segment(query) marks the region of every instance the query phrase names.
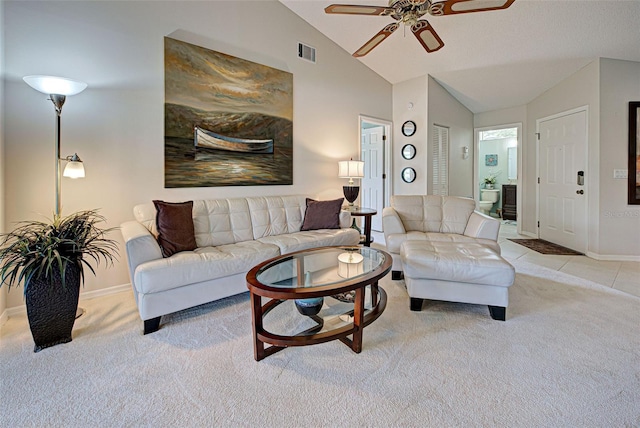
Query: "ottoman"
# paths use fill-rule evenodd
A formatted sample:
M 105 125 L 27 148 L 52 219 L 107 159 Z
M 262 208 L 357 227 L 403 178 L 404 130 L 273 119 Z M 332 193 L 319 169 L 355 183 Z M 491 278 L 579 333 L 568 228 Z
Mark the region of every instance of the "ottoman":
M 406 241 L 401 245 L 400 253 L 407 290 L 411 300 L 410 307 L 411 311 L 420 311 L 424 299 L 437 300 L 488 305 L 491 317 L 496 320 L 505 320 L 508 303 L 508 288 L 513 284 L 515 276 L 515 268 L 494 250 L 480 243 L 463 243 L 428 241 Z

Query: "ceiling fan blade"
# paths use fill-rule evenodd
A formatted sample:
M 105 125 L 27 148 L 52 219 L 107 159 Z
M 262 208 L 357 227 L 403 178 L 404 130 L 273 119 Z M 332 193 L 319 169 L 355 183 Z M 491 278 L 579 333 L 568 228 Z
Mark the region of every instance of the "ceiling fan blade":
M 434 3 L 433 2 L 429 8 L 429 13 L 432 15 L 448 15 L 466 13 L 488 11 L 508 8 L 516 0 L 445 0 L 445 1 Z
M 428 22 L 423 20 L 419 20 L 418 22 L 411 27 L 412 32 L 427 52 L 430 53 L 434 52 L 438 50 L 444 46 L 444 43 L 438 35 L 433 28 Z
M 379 6 L 353 5 L 333 4 L 326 7 L 324 13 L 333 14 L 367 15 L 372 16 L 376 15 L 381 16 L 387 15 L 394 12 L 395 10 L 391 8 Z
M 353 52 L 352 56 L 357 57 L 361 57 L 367 54 L 389 36 L 398 28 L 399 24 L 397 22 L 388 25 L 385 27 L 354 53 Z

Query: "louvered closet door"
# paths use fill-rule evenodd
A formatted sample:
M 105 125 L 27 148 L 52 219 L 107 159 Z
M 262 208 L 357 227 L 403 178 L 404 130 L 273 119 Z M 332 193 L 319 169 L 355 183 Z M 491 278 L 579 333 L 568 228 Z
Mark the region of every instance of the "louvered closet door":
M 433 169 L 432 184 L 432 194 L 445 196 L 448 195 L 448 168 L 449 146 L 449 128 L 437 125 L 433 125 L 432 154 L 432 165 Z

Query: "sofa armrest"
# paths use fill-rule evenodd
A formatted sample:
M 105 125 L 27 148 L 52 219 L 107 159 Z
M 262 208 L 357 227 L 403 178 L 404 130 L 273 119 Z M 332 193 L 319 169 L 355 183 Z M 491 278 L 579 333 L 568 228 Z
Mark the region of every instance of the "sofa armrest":
M 345 210 L 341 210 L 339 216 L 339 220 L 340 228 L 345 229 L 350 228 L 352 224 L 352 217 L 350 212 Z
M 386 240 L 386 237 L 392 234 L 405 234 L 406 232 L 405 228 L 396 210 L 392 207 L 384 207 L 382 215 L 383 226 L 383 230 Z
M 137 221 L 128 221 L 121 225 L 121 231 L 124 239 L 126 250 L 129 271 L 132 284 L 133 285 L 135 271 L 138 266 L 149 261 L 163 258 L 161 250 L 157 241 L 147 228 Z
M 482 238 L 497 241 L 500 225 L 500 221 L 494 218 L 476 211 L 474 211 L 469 218 L 463 235 L 475 238 Z

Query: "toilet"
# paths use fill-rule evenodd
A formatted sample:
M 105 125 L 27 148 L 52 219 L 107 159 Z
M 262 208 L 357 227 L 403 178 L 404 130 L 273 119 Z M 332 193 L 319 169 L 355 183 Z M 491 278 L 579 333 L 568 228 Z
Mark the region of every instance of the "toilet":
M 480 211 L 484 214 L 489 215 L 494 203 L 499 200 L 499 189 L 480 189 L 480 196 L 479 207 Z

